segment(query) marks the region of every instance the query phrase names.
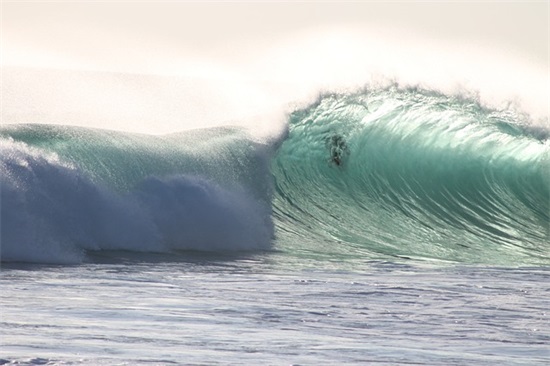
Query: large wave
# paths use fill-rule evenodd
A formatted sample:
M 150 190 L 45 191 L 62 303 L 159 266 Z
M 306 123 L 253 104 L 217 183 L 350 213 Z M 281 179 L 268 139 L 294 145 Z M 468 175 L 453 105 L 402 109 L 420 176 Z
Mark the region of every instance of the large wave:
M 550 180 L 548 128 L 533 125 L 526 116 L 511 110 L 491 110 L 470 99 L 425 90 L 392 87 L 322 95 L 315 103 L 289 114 L 288 135 L 260 142 L 242 129 L 225 127 L 196 130 L 161 136 L 153 136 L 62 126 L 32 125 L 6 125 L 0 129 L 2 209 L 1 228 L 2 261 L 58 262 L 80 262 L 93 251 L 120 250 L 147 252 L 265 250 L 273 247 L 290 255 L 307 256 L 337 261 L 400 258 L 498 264 L 549 264 Z
M 294 112 L 290 118 L 290 135 L 281 148 L 273 164 L 277 192 L 274 207 L 278 234 L 297 251 L 336 260 L 399 257 L 433 259 L 474 263 L 548 263 L 550 258 L 550 172 L 548 128 L 534 126 L 525 116 L 511 110 L 497 111 L 484 108 L 475 101 L 424 90 L 394 87 L 344 94 L 326 94 L 311 106 Z

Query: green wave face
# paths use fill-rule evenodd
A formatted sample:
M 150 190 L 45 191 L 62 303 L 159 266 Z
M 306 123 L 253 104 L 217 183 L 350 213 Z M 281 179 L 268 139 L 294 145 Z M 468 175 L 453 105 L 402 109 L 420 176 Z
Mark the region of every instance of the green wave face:
M 379 259 L 400 257 L 472 263 L 511 264 L 550 264 L 550 173 L 549 146 L 546 129 L 532 127 L 524 118 L 509 111 L 497 112 L 485 109 L 474 102 L 426 91 L 390 89 L 339 95 L 325 95 L 310 107 L 295 112 L 291 115 L 289 137 L 282 145 L 272 164 L 276 190 L 273 206 L 275 223 L 280 244 L 296 254 L 339 261 Z

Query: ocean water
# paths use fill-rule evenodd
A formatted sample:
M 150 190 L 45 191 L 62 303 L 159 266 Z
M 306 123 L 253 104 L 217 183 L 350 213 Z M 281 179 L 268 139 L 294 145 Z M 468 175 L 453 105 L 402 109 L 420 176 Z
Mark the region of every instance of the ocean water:
M 550 361 L 550 243 L 550 129 L 513 108 L 493 109 L 463 95 L 393 85 L 320 95 L 317 100 L 288 114 L 286 127 L 276 135 L 259 137 L 242 127 L 213 127 L 157 136 L 60 125 L 14 124 L 0 127 L 2 295 L 0 363 L 15 364 L 137 365 L 296 364 L 547 365 Z

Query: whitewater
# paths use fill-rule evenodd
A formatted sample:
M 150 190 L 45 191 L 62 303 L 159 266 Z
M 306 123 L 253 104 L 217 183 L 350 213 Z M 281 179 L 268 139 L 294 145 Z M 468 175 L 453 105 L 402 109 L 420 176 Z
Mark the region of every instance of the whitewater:
M 40 67 L 33 65 L 2 68 L 2 124 L 0 128 L 0 325 L 0 364 L 15 365 L 370 365 L 547 365 L 550 361 L 550 325 L 548 317 L 550 285 L 550 127 L 548 123 L 548 70 L 483 50 L 458 47 L 446 57 L 438 46 L 430 50 L 396 41 L 401 50 L 394 51 L 388 38 L 363 40 L 362 32 L 327 34 L 312 32 L 315 36 L 263 49 L 237 73 L 204 64 L 200 76 Z M 441 67 L 430 70 L 423 63 L 424 58 Z

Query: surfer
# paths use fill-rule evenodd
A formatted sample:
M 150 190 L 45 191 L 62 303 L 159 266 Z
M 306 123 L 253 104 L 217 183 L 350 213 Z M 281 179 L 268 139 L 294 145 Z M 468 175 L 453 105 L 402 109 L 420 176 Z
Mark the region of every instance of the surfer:
M 329 146 L 330 154 L 330 161 L 334 164 L 338 166 L 342 165 L 343 154 L 347 153 L 348 149 L 345 141 L 343 137 L 338 134 L 334 134 L 328 139 L 327 144 Z

